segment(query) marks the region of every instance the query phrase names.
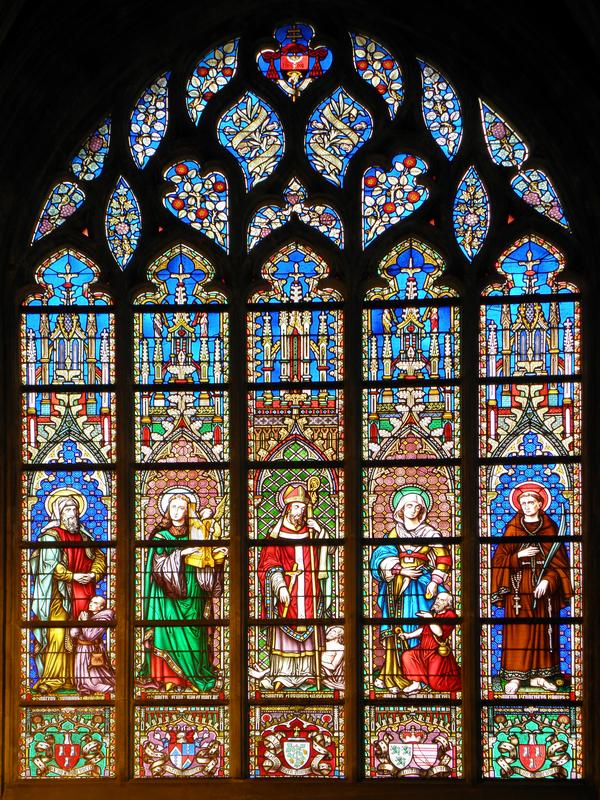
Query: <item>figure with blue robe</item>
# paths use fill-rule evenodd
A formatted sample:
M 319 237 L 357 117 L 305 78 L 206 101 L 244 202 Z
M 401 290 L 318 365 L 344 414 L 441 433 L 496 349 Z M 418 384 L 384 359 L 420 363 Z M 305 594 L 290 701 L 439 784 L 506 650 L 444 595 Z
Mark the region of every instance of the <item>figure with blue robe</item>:
M 397 618 L 417 618 L 420 612 L 429 612 L 439 589 L 447 583 L 452 564 L 449 550 L 440 540 L 442 534 L 425 521 L 432 504 L 431 495 L 419 486 L 407 485 L 394 493 L 391 504 L 395 525 L 388 535 L 389 543 L 383 544 L 375 549 L 370 559 L 370 570 L 378 586 L 378 603 L 383 621 L 380 630 L 381 643 L 384 650 L 384 661 L 381 671 L 374 681 L 374 686 L 397 694 L 411 683 L 401 674 L 401 652 L 409 645 L 399 634 L 411 633 L 418 628 L 418 624 L 403 623 L 398 625 L 384 621 Z M 422 544 L 423 539 L 439 541 Z

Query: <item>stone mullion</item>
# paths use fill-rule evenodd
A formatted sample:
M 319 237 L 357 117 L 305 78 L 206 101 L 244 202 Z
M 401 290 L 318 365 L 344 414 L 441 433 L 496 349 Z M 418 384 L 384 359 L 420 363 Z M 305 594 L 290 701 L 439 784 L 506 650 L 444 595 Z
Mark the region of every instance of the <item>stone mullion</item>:
M 247 776 L 248 730 L 247 677 L 247 655 L 248 557 L 247 534 L 247 404 L 245 310 L 242 302 L 231 303 L 229 315 L 229 371 L 230 499 L 230 522 L 231 526 L 229 550 L 230 574 L 230 601 L 229 605 L 230 651 L 229 743 L 230 777 L 239 779 Z
M 363 674 L 362 641 L 361 540 L 362 522 L 361 437 L 362 431 L 361 408 L 361 396 L 362 360 L 357 357 L 345 357 L 345 355 L 362 353 L 360 297 L 355 293 L 346 305 L 344 324 L 345 334 L 343 363 L 344 371 L 345 434 L 344 439 L 345 474 L 345 596 L 344 600 L 346 689 L 345 710 L 346 774 L 349 780 L 356 781 L 362 777 L 363 727 L 362 678 Z
M 460 386 L 461 398 L 461 449 L 462 557 L 463 658 L 462 663 L 463 697 L 462 717 L 463 721 L 463 774 L 466 781 L 472 784 L 478 781 L 481 770 L 481 714 L 480 691 L 479 548 L 478 540 L 479 532 L 478 497 L 479 482 L 478 467 L 479 440 L 478 425 L 479 414 L 478 410 L 479 392 L 477 377 L 479 356 L 479 305 L 475 287 L 470 286 L 466 293 L 460 310 L 461 374 Z
M 116 378 L 115 385 L 117 426 L 116 430 L 117 480 L 116 523 L 117 554 L 116 597 L 121 601 L 116 610 L 117 626 L 116 630 L 117 678 L 115 697 L 116 735 L 116 776 L 122 780 L 127 780 L 133 773 L 132 753 L 133 707 L 133 685 L 135 633 L 135 534 L 134 487 L 134 455 L 133 414 L 134 399 L 132 378 L 133 364 L 133 316 L 130 305 L 126 301 L 127 294 L 124 288 L 124 276 L 118 275 L 117 280 L 121 284 L 115 293 L 115 358 Z

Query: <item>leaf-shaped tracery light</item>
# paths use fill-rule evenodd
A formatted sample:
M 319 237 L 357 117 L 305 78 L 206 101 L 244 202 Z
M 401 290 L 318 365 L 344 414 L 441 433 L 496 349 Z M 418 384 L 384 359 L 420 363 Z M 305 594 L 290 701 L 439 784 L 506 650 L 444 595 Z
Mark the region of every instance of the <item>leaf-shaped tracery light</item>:
M 282 124 L 276 112 L 268 103 L 251 91 L 247 91 L 221 118 L 218 124 L 218 135 L 220 143 L 235 157 L 243 172 L 247 191 L 268 177 L 276 168 L 283 155 L 284 149 L 284 134 Z
M 423 93 L 422 102 L 422 110 L 425 123 L 431 135 L 446 157 L 451 160 L 456 156 L 462 140 L 463 124 L 461 109 L 458 97 L 453 87 L 445 76 L 425 61 L 418 60 L 421 69 Z
M 201 58 L 187 82 L 186 91 L 186 102 L 189 114 L 194 124 L 198 125 L 204 110 L 209 101 L 229 83 L 235 75 L 237 70 L 238 49 L 239 39 L 233 39 L 210 50 Z
M 121 176 L 118 180 L 107 206 L 105 222 L 106 237 L 111 252 L 120 268 L 124 269 L 129 262 L 138 244 L 141 233 L 141 213 L 138 201 L 131 187 L 125 178 Z
M 351 33 L 350 37 L 352 42 L 354 65 L 360 77 L 377 91 L 386 103 L 392 120 L 396 117 L 398 110 L 404 99 L 404 91 L 401 71 L 398 62 L 386 48 L 375 40 L 364 35 Z
M 453 206 L 453 221 L 455 236 L 461 250 L 470 261 L 478 254 L 486 238 L 490 222 L 490 207 L 488 194 L 478 173 L 474 167 L 470 167 L 463 177 L 458 187 Z
M 373 131 L 373 120 L 368 110 L 341 87 L 335 90 L 318 105 L 310 116 L 305 137 L 306 152 L 312 167 L 327 180 L 337 186 L 342 186 L 345 174 L 352 158 L 371 136 Z
M 170 76 L 170 72 L 165 72 L 156 79 L 140 96 L 135 105 L 130 118 L 129 145 L 132 157 L 138 169 L 143 169 L 156 152 L 166 132 L 168 121 L 168 83 Z

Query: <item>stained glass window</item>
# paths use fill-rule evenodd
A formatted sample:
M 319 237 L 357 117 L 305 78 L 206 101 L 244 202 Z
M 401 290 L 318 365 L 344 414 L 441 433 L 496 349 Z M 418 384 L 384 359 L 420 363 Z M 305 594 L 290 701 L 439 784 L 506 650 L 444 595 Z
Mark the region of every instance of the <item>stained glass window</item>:
M 550 166 L 532 161 L 529 140 L 490 101 L 471 96 L 451 72 L 403 43 L 361 30 L 323 29 L 302 19 L 283 20 L 256 33 L 231 31 L 193 53 L 156 66 L 116 109 L 101 109 L 49 183 L 29 240 L 34 282 L 20 296 L 20 405 L 22 534 L 19 540 L 18 684 L 14 688 L 19 721 L 17 778 L 88 779 L 252 779 L 252 792 L 290 780 L 382 784 L 412 778 L 413 785 L 458 786 L 465 780 L 582 778 L 585 774 L 583 735 L 582 392 L 581 297 L 572 277 L 570 224 Z

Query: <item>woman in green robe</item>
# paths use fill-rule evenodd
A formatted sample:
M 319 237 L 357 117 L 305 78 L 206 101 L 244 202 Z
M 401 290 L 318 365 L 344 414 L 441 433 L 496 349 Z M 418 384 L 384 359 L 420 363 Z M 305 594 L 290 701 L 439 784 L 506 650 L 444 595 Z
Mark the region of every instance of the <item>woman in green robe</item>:
M 145 572 L 144 612 L 146 620 L 167 624 L 148 628 L 145 639 L 146 652 L 140 676 L 145 685 L 169 691 L 191 689 L 198 692 L 211 691 L 215 686 L 218 673 L 211 662 L 209 643 L 209 627 L 197 624 L 204 619 L 206 605 L 211 602 L 217 588 L 219 573 L 218 564 L 223 560 L 223 549 L 204 546 L 181 547 L 170 543 L 182 540 L 210 538 L 211 529 L 218 525 L 208 509 L 199 521 L 195 516 L 195 497 L 188 489 L 173 487 L 161 497 L 160 506 L 165 517 L 151 536 L 153 546 L 148 549 Z M 184 622 L 189 620 L 189 625 L 168 625 L 169 621 Z

